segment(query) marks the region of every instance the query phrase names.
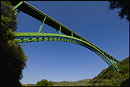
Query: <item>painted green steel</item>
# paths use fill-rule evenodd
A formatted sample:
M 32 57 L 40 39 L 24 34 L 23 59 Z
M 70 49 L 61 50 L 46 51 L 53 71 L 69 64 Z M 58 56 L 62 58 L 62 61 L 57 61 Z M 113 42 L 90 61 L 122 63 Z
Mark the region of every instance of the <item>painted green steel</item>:
M 37 19 L 42 22 L 44 17 L 46 16 L 46 19 L 45 24 L 49 25 L 50 26 L 59 31 L 59 34 L 62 32 L 63 33 L 66 35 L 67 35 L 71 36 L 71 32 L 73 32 L 73 37 L 75 37 L 81 39 L 85 41 L 87 41 L 85 38 L 79 35 L 75 32 L 65 26 L 52 18 L 46 14 L 39 10 L 33 6 L 24 1 L 23 0 L 23 4 L 19 7 L 21 8 L 18 8 L 18 9 L 27 14 Z M 12 1 L 14 0 L 11 1 L 13 5 L 17 5 L 18 2 L 19 4 L 19 1 Z M 59 26 L 61 26 L 61 32 L 59 30 Z M 95 47 L 98 49 L 101 49 L 96 46 Z M 105 51 L 100 50 L 103 52 Z
M 59 27 L 59 34 L 61 34 L 61 24 Z
M 119 71 L 118 64 L 117 64 L 119 61 L 113 57 L 109 55 L 106 55 L 107 53 L 102 52 L 101 49 L 98 49 L 94 46 L 96 45 L 91 44 L 89 41 L 87 42 L 83 40 L 70 36 L 58 34 L 48 33 L 15 33 L 16 37 L 16 39 L 14 41 L 17 43 L 33 42 L 42 41 L 61 41 L 68 42 L 80 45 L 85 47 L 89 49 L 94 52 L 99 56 L 110 66 L 112 65 L 113 68 L 117 71 Z M 114 60 L 115 62 L 112 61 Z
M 41 25 L 39 29 L 38 33 L 40 33 L 44 23 L 46 19 L 46 16 L 45 16 Z
M 20 1 L 18 4 L 13 7 L 13 10 L 17 9 L 21 4 L 22 6 L 23 1 Z
M 71 32 L 71 36 L 73 37 L 73 32 Z
M 39 10 L 33 6 L 24 1 L 23 0 L 23 4 L 19 7 L 21 8 L 18 8 L 18 9 L 27 14 L 37 19 L 42 22 L 44 17 L 46 16 L 46 18 L 45 25 L 46 23 L 49 27 L 50 26 L 55 29 L 59 31 L 59 26 L 61 26 L 61 30 L 63 30 L 61 32 L 65 34 L 66 35 L 67 35 L 71 36 L 71 32 L 73 32 L 73 36 L 77 38 L 82 38 L 83 40 L 87 40 L 86 39 L 82 37 L 75 32 L 70 29 L 64 25 L 57 21 L 52 18 L 46 14 Z M 19 3 L 19 1 L 12 1 L 14 0 L 10 1 L 12 2 L 12 6 L 13 4 L 14 6 L 18 4 L 16 3 Z
M 95 53 L 103 59 L 108 65 L 113 67 L 114 70 L 119 71 L 118 60 L 110 55 L 93 44 L 81 36 L 79 35 L 75 32 L 65 26 L 59 22 L 55 20 L 49 16 L 37 9 L 31 5 L 24 1 L 15 1 L 11 0 L 13 6 L 14 4 L 14 8 L 12 9 L 16 9 L 17 8 L 18 10 L 23 12 L 37 19 L 42 22 L 42 24 L 39 29 L 38 33 L 30 33 L 32 32 L 26 33 L 27 32 L 23 33 L 15 33 L 16 37 L 16 39 L 14 41 L 17 43 L 34 42 L 41 41 L 61 41 L 68 42 L 80 45 L 85 47 L 89 49 Z M 44 23 L 54 28 L 55 30 L 56 28 L 56 34 L 50 33 L 40 33 Z M 61 32 L 65 34 L 66 35 L 62 35 Z M 59 34 L 57 34 L 57 31 L 59 31 Z

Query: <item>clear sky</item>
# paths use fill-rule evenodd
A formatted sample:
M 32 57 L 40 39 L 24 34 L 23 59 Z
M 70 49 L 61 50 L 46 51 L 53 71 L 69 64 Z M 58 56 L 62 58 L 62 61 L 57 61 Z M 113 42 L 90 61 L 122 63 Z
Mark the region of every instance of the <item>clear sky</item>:
M 100 48 L 114 57 L 120 61 L 129 56 L 129 41 L 129 22 L 126 21 L 126 19 L 120 20 L 118 13 L 119 10 L 108 10 L 109 2 L 105 1 L 26 1 L 30 4 L 37 8 L 43 12 L 61 23 L 77 33 L 85 38 Z M 88 78 L 92 78 L 99 74 L 102 70 L 108 67 L 108 66 L 101 58 L 91 51 L 82 46 L 70 43 L 64 42 L 33 42 L 29 43 L 22 43 L 21 45 L 25 53 L 28 58 L 27 65 L 23 71 L 23 77 L 21 81 L 24 84 L 34 84 L 42 79 L 46 79 L 50 81 L 75 81 Z M 41 22 L 24 13 L 20 12 L 17 16 L 18 25 L 17 28 L 18 28 L 16 32 L 38 32 Z M 52 28 L 44 24 L 43 27 L 42 32 L 51 33 L 55 33 L 55 29 Z

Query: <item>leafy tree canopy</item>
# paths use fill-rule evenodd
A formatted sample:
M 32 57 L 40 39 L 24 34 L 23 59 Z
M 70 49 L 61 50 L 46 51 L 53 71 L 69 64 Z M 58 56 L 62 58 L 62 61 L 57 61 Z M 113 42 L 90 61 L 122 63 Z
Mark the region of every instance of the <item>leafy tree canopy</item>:
M 121 19 L 125 17 L 126 16 L 127 21 L 130 21 L 130 11 L 129 7 L 128 0 L 112 0 L 108 1 L 110 2 L 109 8 L 112 10 L 117 9 L 122 9 L 118 12 Z
M 2 80 L 1 85 L 5 85 L 5 87 L 18 87 L 20 86 L 20 82 L 19 81 L 22 77 L 22 71 L 24 68 L 26 64 L 27 58 L 24 53 L 23 50 L 20 45 L 16 44 L 13 40 L 15 37 L 14 31 L 15 31 L 17 27 L 16 28 L 17 24 L 16 17 L 14 14 L 15 12 L 16 11 L 12 10 L 11 2 L 7 1 L 1 1 L 1 25 L 0 34 L 1 32 L 0 40 L 1 56 L 0 55 L 1 72 L 0 76 Z
M 37 82 L 36 85 L 37 86 L 54 86 L 54 83 L 51 81 L 45 80 L 47 79 L 42 79 L 42 80 Z

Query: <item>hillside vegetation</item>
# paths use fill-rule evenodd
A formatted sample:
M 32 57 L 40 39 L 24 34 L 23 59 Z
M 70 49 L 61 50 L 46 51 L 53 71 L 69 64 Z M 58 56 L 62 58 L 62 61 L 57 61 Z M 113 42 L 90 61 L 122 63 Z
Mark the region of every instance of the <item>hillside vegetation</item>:
M 64 81 L 58 82 L 54 82 L 54 86 L 83 86 L 89 81 L 91 80 L 89 79 L 82 79 L 84 80 L 74 81 Z
M 49 81 L 45 79 L 41 79 L 43 80 L 37 82 L 35 86 L 128 86 L 129 84 L 128 80 L 129 82 L 129 57 L 126 58 L 119 63 L 120 69 L 120 71 L 118 72 L 113 70 L 113 68 L 109 67 L 101 71 L 101 73 L 100 73 L 95 77 L 92 79 L 85 79 L 77 81 L 63 81 L 59 82 Z M 28 84 L 27 86 L 29 86 Z
M 126 58 L 119 63 L 120 71 L 118 72 L 113 70 L 113 68 L 109 67 L 101 71 L 101 73 L 100 73 L 95 77 L 92 79 L 85 79 L 77 81 L 69 82 L 70 81 L 55 82 L 54 83 L 55 86 L 128 86 L 129 84 L 128 80 L 129 82 L 129 57 Z
M 128 83 L 129 79 L 129 57 L 126 58 L 119 63 L 120 69 L 120 71 L 118 72 L 114 71 L 113 69 L 109 67 L 105 69 L 95 77 L 87 83 L 85 84 L 88 86 L 128 86 L 129 82 Z

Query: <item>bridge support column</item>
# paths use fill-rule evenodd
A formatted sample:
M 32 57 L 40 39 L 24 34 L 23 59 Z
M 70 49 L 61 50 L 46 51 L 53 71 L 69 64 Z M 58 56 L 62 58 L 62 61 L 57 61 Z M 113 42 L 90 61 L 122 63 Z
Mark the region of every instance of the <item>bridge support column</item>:
M 23 4 L 23 1 L 20 1 L 17 5 L 13 7 L 13 10 L 16 10 L 19 6 Z
M 40 33 L 44 23 L 46 19 L 46 16 L 45 16 L 41 25 L 39 29 L 38 33 Z
M 59 34 L 61 34 L 61 26 L 60 24 L 59 30 Z
M 82 41 L 82 38 L 81 39 Z
M 71 36 L 73 37 L 73 32 L 71 32 Z

